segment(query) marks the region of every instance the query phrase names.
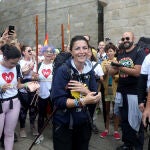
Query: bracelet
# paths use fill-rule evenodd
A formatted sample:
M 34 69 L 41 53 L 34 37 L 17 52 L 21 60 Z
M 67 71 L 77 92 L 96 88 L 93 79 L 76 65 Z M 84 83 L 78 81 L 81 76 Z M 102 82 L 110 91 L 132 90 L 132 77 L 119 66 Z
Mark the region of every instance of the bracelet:
M 24 87 L 27 89 L 28 88 L 28 84 L 26 83 L 24 83 Z
M 78 99 L 74 99 L 74 104 L 77 108 L 79 106 L 79 102 Z
M 83 106 L 87 105 L 85 103 L 85 99 L 84 98 L 80 98 L 80 101 L 82 105 Z

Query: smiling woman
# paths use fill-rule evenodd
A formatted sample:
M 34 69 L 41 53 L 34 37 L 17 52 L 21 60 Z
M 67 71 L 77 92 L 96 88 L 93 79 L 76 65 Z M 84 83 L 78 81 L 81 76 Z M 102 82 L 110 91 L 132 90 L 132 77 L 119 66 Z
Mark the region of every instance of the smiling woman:
M 94 72 L 92 69 L 92 62 L 87 59 L 87 55 L 89 46 L 88 41 L 82 36 L 75 36 L 71 41 L 70 45 L 70 49 L 72 56 L 62 65 L 57 69 L 54 77 L 53 78 L 53 82 L 51 90 L 51 96 L 53 104 L 57 108 L 56 112 L 53 117 L 53 136 L 54 150 L 62 150 L 62 147 L 65 147 L 65 150 L 71 150 L 75 149 L 80 150 L 88 150 L 89 141 L 91 136 L 91 116 L 89 115 L 92 105 L 98 102 L 100 98 L 100 92 L 96 96 L 94 95 L 97 91 L 97 84 L 95 79 Z M 87 104 L 91 104 L 88 107 Z
M 84 63 L 87 58 L 88 46 L 86 42 L 82 40 L 79 41 L 75 42 L 74 46 L 71 52 L 72 56 L 73 56 L 75 65 L 76 65 L 77 69 L 79 69 L 79 70 L 81 73 L 84 66 Z
M 17 88 L 22 86 L 23 87 L 24 85 L 20 83 L 20 78 L 19 74 L 17 75 L 18 72 L 15 66 L 16 66 L 21 56 L 21 54 L 19 50 L 16 47 L 8 45 L 5 45 L 1 47 L 1 49 L 3 53 L 3 59 L 1 63 L 0 64 L 0 138 L 1 136 L 4 128 L 4 134 L 5 138 L 4 141 L 5 145 L 4 146 L 5 148 L 3 149 L 8 149 L 12 150 L 13 149 L 14 137 L 14 131 L 18 120 L 20 109 L 20 102 L 18 98 L 18 90 Z
M 38 64 L 38 73 L 37 75 L 37 70 L 36 65 L 33 70 L 34 71 L 32 75 L 38 77 L 39 85 L 40 83 L 38 102 L 37 101 L 38 109 L 38 132 L 40 133 L 42 129 L 44 126 L 44 122 L 45 118 L 47 115 L 47 107 L 48 107 L 52 110 L 50 97 L 50 93 L 52 82 L 52 78 L 53 74 L 52 73 L 53 69 L 53 65 L 52 63 L 55 56 L 56 51 L 55 51 L 54 47 L 50 46 L 43 46 L 41 50 L 42 55 L 43 53 L 44 59 L 44 60 Z M 42 136 L 41 134 L 38 139 L 36 141 L 37 144 L 41 142 L 44 138 L 43 134 Z
M 31 86 L 30 81 L 32 81 L 32 74 L 34 66 L 35 61 L 33 56 L 33 52 L 30 50 L 32 50 L 30 46 L 24 45 L 23 44 L 21 51 L 23 56 L 19 63 L 20 63 L 21 69 L 23 75 L 23 79 L 22 81 L 26 86 L 23 88 L 19 90 L 20 102 L 21 100 L 22 108 L 21 106 L 19 121 L 20 119 L 20 137 L 24 137 L 24 139 L 27 135 L 25 131 L 26 119 L 27 113 L 29 109 L 30 124 L 32 135 L 36 135 L 39 133 L 36 130 L 35 125 L 36 111 L 36 107 L 32 105 L 32 106 L 30 105 L 33 98 L 34 98 L 35 90 L 34 92 L 28 91 L 28 81 Z

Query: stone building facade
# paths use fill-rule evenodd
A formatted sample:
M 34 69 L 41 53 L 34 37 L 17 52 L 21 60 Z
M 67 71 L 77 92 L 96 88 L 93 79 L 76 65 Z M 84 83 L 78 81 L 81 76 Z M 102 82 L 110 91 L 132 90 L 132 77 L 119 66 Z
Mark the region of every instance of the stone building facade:
M 98 42 L 108 37 L 116 44 L 121 37 L 122 33 L 126 31 L 134 31 L 137 41 L 139 37 L 144 36 L 148 37 L 150 33 L 150 20 L 149 22 L 150 14 L 149 10 L 150 6 L 150 1 L 148 0 L 85 0 L 47 0 L 47 22 L 45 26 L 45 4 L 46 0 L 0 0 L 0 29 L 1 33 L 8 25 L 15 25 L 17 31 L 18 37 L 20 41 L 33 46 L 35 45 L 35 16 L 38 15 L 39 43 L 43 44 L 45 36 L 45 29 L 46 27 L 49 37 L 49 44 L 57 47 L 61 47 L 61 24 L 65 25 L 64 26 L 64 35 L 65 43 L 69 43 L 69 36 L 67 28 L 68 26 L 68 22 L 70 22 L 70 36 L 72 37 L 75 35 L 80 34 L 84 35 L 87 34 L 91 36 L 91 45 L 97 47 Z

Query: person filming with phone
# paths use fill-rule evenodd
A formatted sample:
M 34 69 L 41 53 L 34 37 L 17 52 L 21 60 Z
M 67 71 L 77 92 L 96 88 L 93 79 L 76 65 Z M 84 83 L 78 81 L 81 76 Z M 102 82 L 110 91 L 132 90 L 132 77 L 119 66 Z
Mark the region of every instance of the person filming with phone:
M 18 43 L 17 35 L 16 31 L 15 26 L 10 25 L 10 27 L 9 25 L 1 35 L 0 41 L 1 39 L 3 42 L 3 46 L 5 44 L 9 44 L 14 46 L 18 48 L 18 50 L 22 51 L 21 50 L 20 47 L 21 45 L 19 41 Z
M 119 150 L 131 149 L 139 150 L 143 150 L 144 138 L 144 129 L 141 121 L 142 117 L 142 113 L 139 108 L 138 105 L 138 95 L 137 86 L 141 68 L 142 63 L 145 57 L 145 52 L 143 51 L 138 51 L 134 43 L 135 39 L 134 34 L 131 32 L 125 32 L 122 37 L 121 40 L 123 44 L 123 48 L 124 50 L 123 52 L 118 54 L 117 59 L 118 62 L 114 62 L 118 64 L 119 65 L 111 66 L 109 73 L 113 74 L 118 73 L 119 73 L 118 87 L 117 90 L 115 101 L 115 106 L 114 110 L 116 114 L 120 114 L 121 118 L 122 136 L 122 141 L 125 143 L 116 149 Z

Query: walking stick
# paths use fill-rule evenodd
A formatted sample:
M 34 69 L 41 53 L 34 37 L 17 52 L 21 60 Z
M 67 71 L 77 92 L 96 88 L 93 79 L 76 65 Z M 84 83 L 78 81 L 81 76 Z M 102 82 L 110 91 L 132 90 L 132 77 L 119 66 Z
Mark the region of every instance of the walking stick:
M 32 105 L 36 106 L 36 105 L 38 101 L 38 95 L 37 90 L 33 97 L 32 102 L 31 100 L 30 107 Z
M 104 92 L 105 94 L 105 90 L 103 84 L 101 84 L 101 90 L 100 90 L 102 94 L 102 102 L 103 110 L 103 114 L 104 124 L 106 128 L 106 107 L 105 96 Z
M 62 51 L 64 51 L 64 26 L 65 25 L 61 24 L 61 31 L 62 43 Z
M 70 13 L 68 9 L 68 27 L 67 31 L 68 35 L 68 47 L 70 44 Z
M 52 118 L 55 113 L 57 109 L 56 106 L 53 111 L 50 115 L 48 119 L 46 120 L 44 125 L 42 129 L 41 129 L 39 133 L 34 140 L 28 150 L 31 150 L 33 146 L 37 140 L 43 132 L 45 128 L 46 128 L 49 123 L 50 119 Z
M 36 73 L 38 73 L 38 15 L 36 15 Z
M 35 31 L 36 30 L 36 56 L 35 57 L 36 57 L 36 60 L 35 61 L 36 61 L 36 73 L 38 74 L 38 15 L 36 15 Z M 30 105 L 32 105 L 33 103 L 35 103 L 34 105 L 36 105 L 37 102 L 38 100 L 38 96 L 36 92 L 33 98 Z M 36 91 L 37 92 L 37 91 Z M 37 97 L 36 97 L 37 96 Z

